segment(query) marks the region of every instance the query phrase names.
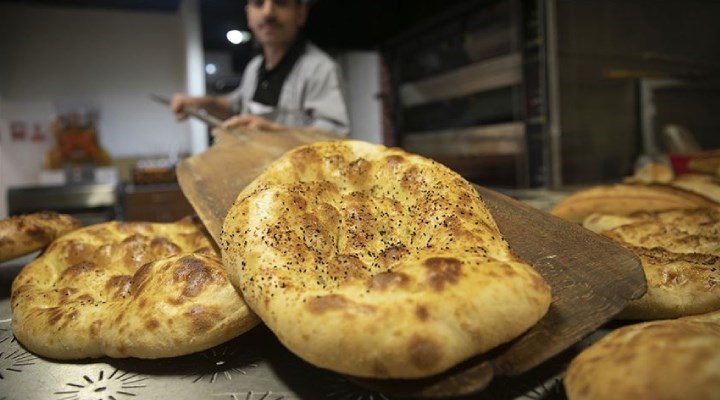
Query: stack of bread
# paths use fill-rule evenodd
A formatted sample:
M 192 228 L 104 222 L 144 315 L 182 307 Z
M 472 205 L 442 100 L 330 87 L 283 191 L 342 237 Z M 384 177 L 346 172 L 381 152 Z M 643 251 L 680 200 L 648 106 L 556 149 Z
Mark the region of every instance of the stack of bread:
M 584 399 L 628 398 L 639 399 L 717 399 L 720 392 L 720 277 L 720 179 L 717 175 L 693 173 L 675 176 L 665 165 L 649 164 L 621 183 L 593 187 L 572 194 L 559 203 L 551 212 L 555 215 L 578 223 L 634 252 L 640 258 L 647 280 L 647 294 L 631 303 L 617 318 L 629 320 L 656 320 L 627 326 L 613 332 L 581 353 L 568 368 L 565 384 L 569 398 L 573 400 Z
M 150 358 L 171 357 L 202 350 L 244 333 L 261 319 L 291 351 L 315 365 L 350 375 L 377 378 L 415 378 L 436 375 L 463 361 L 516 338 L 538 322 L 548 310 L 552 299 L 550 287 L 532 266 L 514 256 L 483 201 L 470 183 L 437 162 L 401 151 L 358 141 L 318 143 L 292 150 L 274 163 L 241 193 L 226 218 L 222 234 L 222 262 L 211 238 L 197 221 L 186 220 L 171 224 L 112 222 L 82 227 L 71 225 L 39 244 L 46 251 L 23 269 L 12 284 L 13 332 L 29 351 L 58 360 L 101 356 Z M 19 219 L 6 222 L 17 227 Z

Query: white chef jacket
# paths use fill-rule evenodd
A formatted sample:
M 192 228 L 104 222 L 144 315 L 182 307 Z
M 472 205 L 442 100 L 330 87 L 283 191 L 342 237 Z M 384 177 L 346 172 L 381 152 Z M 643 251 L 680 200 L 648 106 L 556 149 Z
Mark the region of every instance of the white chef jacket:
M 310 126 L 341 134 L 349 134 L 349 118 L 339 68 L 331 57 L 311 43 L 307 42 L 303 53 L 297 60 L 283 84 L 277 106 L 274 107 L 252 101 L 257 84 L 258 71 L 263 61 L 262 55 L 258 55 L 251 60 L 244 71 L 242 81 L 239 87 L 228 95 L 236 113 L 260 115 L 274 122 L 289 126 Z

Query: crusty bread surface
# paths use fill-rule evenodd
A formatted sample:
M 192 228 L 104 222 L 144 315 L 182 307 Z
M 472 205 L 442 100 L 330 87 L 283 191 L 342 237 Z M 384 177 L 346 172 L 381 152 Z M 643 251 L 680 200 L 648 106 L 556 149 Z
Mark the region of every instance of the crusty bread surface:
M 654 321 L 626 326 L 613 331 L 580 353 L 569 365 L 563 382 L 569 400 L 596 400 L 619 399 L 652 400 L 716 400 L 720 391 L 720 313 L 669 320 Z
M 0 220 L 0 262 L 8 260 L 28 254 L 41 249 L 57 238 L 70 231 L 80 228 L 81 222 L 70 215 L 47 211 L 13 216 Z
M 623 215 L 641 211 L 654 211 L 718 206 L 719 204 L 706 196 L 667 184 L 616 184 L 596 186 L 575 192 L 562 200 L 550 210 L 552 214 L 567 220 L 581 224 L 585 218 L 594 213 Z
M 607 237 L 631 250 L 640 258 L 647 281 L 648 289 L 646 294 L 638 300 L 631 301 L 618 317 L 626 319 L 653 319 L 672 318 L 704 313 L 720 309 L 720 207 L 646 212 L 638 212 L 627 215 L 612 215 L 594 214 L 585 219 L 584 226 Z
M 76 359 L 101 356 L 151 358 L 172 357 L 207 349 L 239 335 L 257 323 L 257 318 L 244 303 L 240 293 L 231 284 L 210 238 L 197 222 L 185 220 L 175 223 L 109 222 L 85 227 L 65 235 L 52 243 L 43 254 L 23 268 L 12 284 L 12 326 L 15 337 L 29 350 L 42 356 L 57 359 Z
M 315 365 L 351 375 L 380 378 L 412 378 L 435 375 L 472 356 L 491 349 L 523 333 L 545 314 L 551 302 L 549 286 L 532 267 L 513 256 L 483 201 L 471 185 L 454 172 L 433 161 L 396 149 L 355 141 L 311 144 L 291 151 L 274 163 L 239 195 L 225 220 L 221 243 L 224 262 L 235 285 L 241 288 L 247 303 L 290 350 Z

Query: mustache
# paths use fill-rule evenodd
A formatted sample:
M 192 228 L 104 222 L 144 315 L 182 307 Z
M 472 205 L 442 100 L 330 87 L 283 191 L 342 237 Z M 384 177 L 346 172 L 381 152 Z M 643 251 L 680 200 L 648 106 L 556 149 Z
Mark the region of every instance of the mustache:
M 268 16 L 263 19 L 260 26 L 262 27 L 265 26 L 279 26 L 280 24 L 276 17 L 272 16 Z

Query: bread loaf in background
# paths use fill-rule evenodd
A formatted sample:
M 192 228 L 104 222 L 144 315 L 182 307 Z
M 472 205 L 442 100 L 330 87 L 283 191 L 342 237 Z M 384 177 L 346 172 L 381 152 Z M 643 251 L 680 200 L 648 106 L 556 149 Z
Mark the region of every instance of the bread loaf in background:
M 705 174 L 709 174 L 717 176 L 720 176 L 720 150 L 709 150 L 692 155 L 688 160 L 687 166 L 687 170 L 691 172 Z
M 656 321 L 626 326 L 614 331 L 580 353 L 570 364 L 564 379 L 567 397 L 571 400 L 632 399 L 636 400 L 679 399 L 710 400 L 720 398 L 720 313 L 716 313 L 673 320 Z
M 631 301 L 617 318 L 622 319 L 647 320 L 679 317 L 706 313 L 720 309 L 720 207 L 648 212 L 644 211 L 627 215 L 593 214 L 584 220 L 583 226 L 605 236 L 630 250 L 640 258 L 647 281 L 647 293 L 638 300 Z
M 701 174 L 684 174 L 676 177 L 670 184 L 673 186 L 705 196 L 719 203 L 720 203 L 720 178 L 711 175 Z
M 612 184 L 592 187 L 572 194 L 564 199 L 551 210 L 552 214 L 572 222 L 581 223 L 589 215 L 595 213 L 624 215 L 639 211 L 654 211 L 674 209 L 685 209 L 718 206 L 717 202 L 706 196 L 676 186 L 663 184 Z
M 670 183 L 675 177 L 673 170 L 667 165 L 663 163 L 651 162 L 636 170 L 633 176 L 628 177 L 623 180 L 624 183 L 642 183 L 646 184 L 657 183 Z
M 57 238 L 82 226 L 81 221 L 70 215 L 49 211 L 44 211 L 27 214 L 11 216 L 7 218 L 0 219 L 0 262 L 22 256 L 44 248 Z

